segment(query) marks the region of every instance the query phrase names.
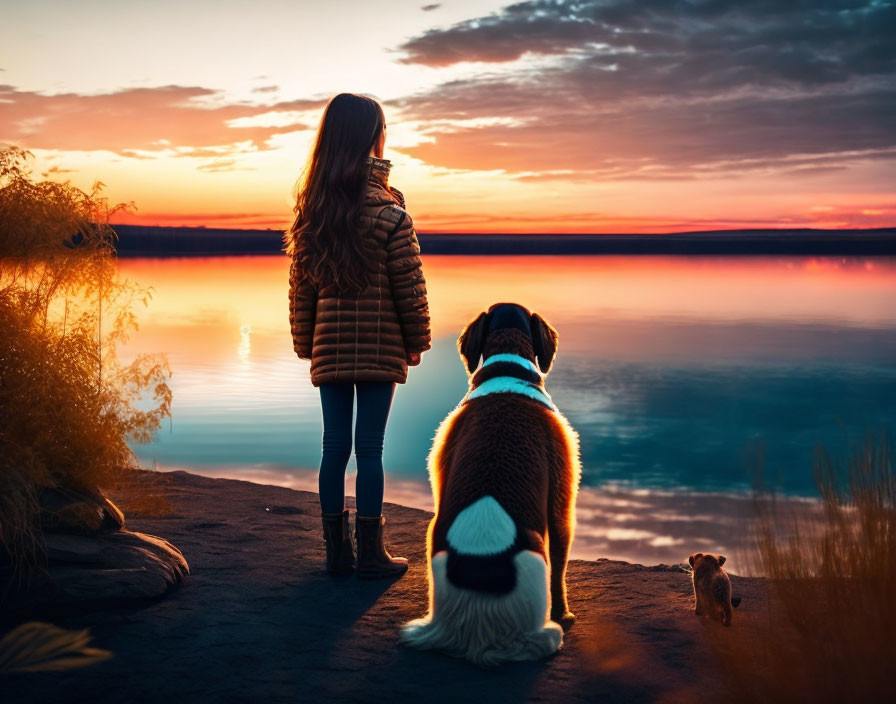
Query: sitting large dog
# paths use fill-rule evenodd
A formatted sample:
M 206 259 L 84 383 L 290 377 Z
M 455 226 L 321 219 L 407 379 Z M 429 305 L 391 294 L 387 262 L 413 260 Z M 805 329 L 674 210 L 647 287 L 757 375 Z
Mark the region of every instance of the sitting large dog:
M 402 641 L 414 647 L 437 649 L 487 667 L 509 661 L 537 659 L 557 651 L 563 642 L 563 627 L 570 627 L 575 617 L 568 609 L 565 578 L 568 554 L 574 531 L 576 497 L 580 475 L 578 436 L 544 390 L 544 378 L 551 366 L 557 349 L 558 334 L 544 319 L 515 304 L 500 302 L 468 324 L 458 341 L 459 351 L 471 375 L 469 393 L 440 425 L 428 460 L 436 511 L 427 534 L 427 559 L 429 567 L 429 613 L 402 628 Z

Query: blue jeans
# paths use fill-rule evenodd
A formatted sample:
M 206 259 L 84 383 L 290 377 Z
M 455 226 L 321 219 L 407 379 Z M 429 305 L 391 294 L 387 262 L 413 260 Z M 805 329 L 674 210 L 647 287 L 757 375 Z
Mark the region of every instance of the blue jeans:
M 352 420 L 354 395 L 357 388 L 357 412 L 354 436 L 355 455 L 357 460 L 356 505 L 358 514 L 365 516 L 380 516 L 382 512 L 384 477 L 382 458 L 384 433 L 395 390 L 395 382 L 350 382 L 346 383 L 327 383 L 319 385 L 323 422 L 322 456 L 319 475 L 319 492 L 322 513 L 338 513 L 344 510 L 344 493 L 345 471 L 352 449 Z

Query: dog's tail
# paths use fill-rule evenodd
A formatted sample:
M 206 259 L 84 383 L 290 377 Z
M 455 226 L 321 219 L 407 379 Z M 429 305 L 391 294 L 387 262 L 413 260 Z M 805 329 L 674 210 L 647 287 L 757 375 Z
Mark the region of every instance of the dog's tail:
M 533 548 L 530 532 L 519 528 L 512 518 L 495 498 L 487 494 L 460 512 L 451 525 L 447 534 L 448 543 L 446 573 L 447 578 L 455 587 L 497 594 L 507 594 L 516 587 L 517 571 L 513 559 L 521 550 Z
M 430 609 L 426 617 L 406 623 L 402 630 L 402 641 L 411 647 L 440 650 L 464 658 L 483 667 L 491 667 L 504 662 L 536 659 L 557 652 L 563 641 L 563 628 L 548 619 L 550 604 L 547 566 L 542 539 L 537 533 L 521 528 L 493 496 L 485 496 L 461 511 L 450 526 L 447 536 L 448 548 L 434 554 L 431 561 Z

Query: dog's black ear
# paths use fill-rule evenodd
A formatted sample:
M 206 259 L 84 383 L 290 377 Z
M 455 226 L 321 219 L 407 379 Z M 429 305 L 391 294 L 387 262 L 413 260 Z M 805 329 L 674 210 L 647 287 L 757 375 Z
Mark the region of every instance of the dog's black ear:
M 691 567 L 693 567 L 695 562 L 695 559 L 696 555 L 691 555 L 690 557 L 689 555 L 688 561 Z
M 532 313 L 530 320 L 530 326 L 533 344 L 533 348 L 541 371 L 546 374 L 551 368 L 557 349 L 559 336 L 555 329 L 536 313 Z
M 458 339 L 458 348 L 460 356 L 464 361 L 470 374 L 474 372 L 478 365 L 483 352 L 491 315 L 483 312 L 477 318 L 467 325 Z
M 720 555 L 718 558 L 718 563 L 720 567 L 726 562 L 726 556 Z

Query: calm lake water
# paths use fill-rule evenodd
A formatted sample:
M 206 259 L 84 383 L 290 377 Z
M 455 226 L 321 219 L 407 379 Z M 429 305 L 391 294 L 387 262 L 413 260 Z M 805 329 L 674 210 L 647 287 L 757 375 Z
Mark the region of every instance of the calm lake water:
M 497 257 L 426 256 L 424 260 L 433 324 L 433 348 L 397 392 L 386 436 L 387 500 L 430 507 L 425 460 L 435 428 L 466 392 L 466 376 L 455 346 L 461 327 L 494 302 L 512 300 L 542 313 L 560 332 L 558 356 L 546 383 L 550 395 L 581 435 L 584 473 L 575 554 L 581 558 L 614 557 L 649 562 L 682 562 L 692 551 L 736 550 L 743 547 L 749 495 L 761 457 L 766 478 L 791 497 L 813 497 L 812 459 L 819 444 L 840 459 L 870 431 L 893 430 L 896 412 L 896 260 L 883 258 L 678 257 L 622 256 L 566 257 L 535 256 Z M 173 371 L 173 416 L 150 445 L 133 446 L 142 465 L 315 489 L 321 429 L 318 391 L 309 382 L 308 365 L 292 352 L 287 309 L 288 259 L 279 256 L 170 259 L 122 259 L 122 274 L 156 290 L 149 308 L 140 312 L 140 328 L 122 354 L 125 359 L 137 352 L 166 352 Z M 347 492 L 353 494 L 353 468 L 350 464 Z

